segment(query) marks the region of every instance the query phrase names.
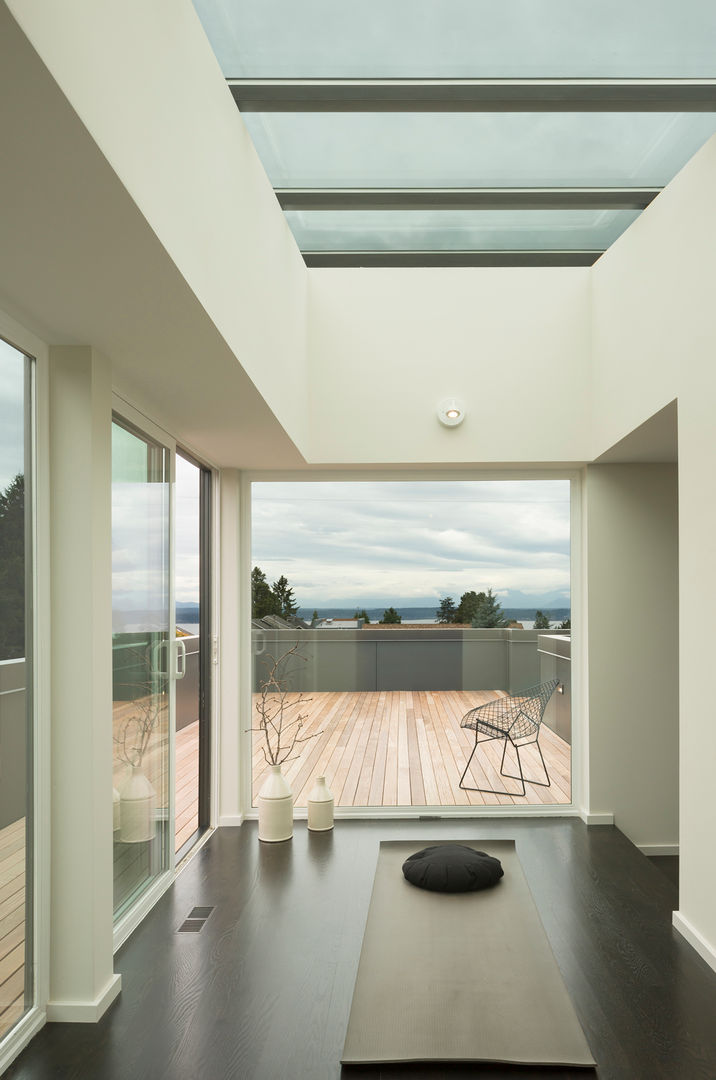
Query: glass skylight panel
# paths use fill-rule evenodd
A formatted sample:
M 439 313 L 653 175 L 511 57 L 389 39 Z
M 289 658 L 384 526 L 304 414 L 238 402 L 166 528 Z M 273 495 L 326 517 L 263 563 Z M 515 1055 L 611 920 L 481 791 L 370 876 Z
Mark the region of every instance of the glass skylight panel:
M 225 77 L 281 78 L 713 78 L 716 34 L 716 4 L 709 0 L 472 0 L 311 0 L 193 0 Z
M 491 251 L 604 250 L 638 217 L 639 211 L 590 211 L 586 210 L 524 211 L 441 211 L 288 211 L 285 216 L 301 250 L 318 252 L 337 251 Z
M 324 113 L 245 113 L 244 121 L 274 187 L 385 187 L 436 186 L 441 187 L 664 186 L 716 130 L 716 114 L 601 113 L 353 113 L 337 115 Z

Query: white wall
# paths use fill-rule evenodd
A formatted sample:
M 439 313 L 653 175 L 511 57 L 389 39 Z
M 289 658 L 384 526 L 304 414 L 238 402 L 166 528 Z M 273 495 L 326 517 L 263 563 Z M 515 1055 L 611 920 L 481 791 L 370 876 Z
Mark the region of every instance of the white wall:
M 615 823 L 636 845 L 658 847 L 678 844 L 678 498 L 676 465 L 590 465 L 586 470 L 584 497 L 587 538 L 587 603 L 589 655 L 589 727 L 588 734 L 589 812 L 614 812 Z
M 154 414 L 167 428 L 193 419 L 186 400 L 202 418 L 205 432 L 220 423 L 223 438 L 207 435 L 208 455 L 222 464 L 244 464 L 229 457 L 231 426 L 251 425 L 252 411 L 262 414 L 257 436 L 273 422 L 263 397 L 279 420 L 266 451 L 279 444 L 285 463 L 293 448 L 304 440 L 307 421 L 305 343 L 306 269 L 196 15 L 190 0 L 130 0 L 120 5 L 81 0 L 52 4 L 39 0 L 0 0 L 0 92 L 11 107 L 0 111 L 0 135 L 6 167 L 0 172 L 0 201 L 12 208 L 0 251 L 0 291 L 3 305 L 52 343 L 90 342 L 111 357 L 116 387 L 139 390 L 155 402 Z M 212 400 L 206 393 L 218 383 L 227 389 Z M 304 464 L 293 449 L 293 464 Z M 246 411 L 246 397 L 256 404 Z
M 594 379 L 594 447 L 598 453 L 673 398 L 678 398 L 679 488 L 680 751 L 680 916 L 703 940 L 712 963 L 716 962 L 716 851 L 716 802 L 713 797 L 713 764 L 716 759 L 716 724 L 709 704 L 708 675 L 714 664 L 714 643 L 710 628 L 716 595 L 716 501 L 714 497 L 716 389 L 716 322 L 714 318 L 714 253 L 716 249 L 716 215 L 713 208 L 716 189 L 716 138 L 710 140 L 632 227 L 595 266 L 593 271 Z
M 67 346 L 51 350 L 50 400 L 52 572 L 52 661 L 51 886 L 50 998 L 47 1007 L 48 1020 L 95 1023 L 119 992 L 122 979 L 113 973 L 112 757 L 111 574 L 111 380 L 109 363 L 89 348 Z
M 572 462 L 586 459 L 589 448 L 588 415 L 590 270 L 586 269 L 311 269 L 309 299 L 309 361 L 311 425 L 305 454 L 313 462 L 374 463 L 509 462 Z M 466 401 L 466 419 L 459 428 L 447 429 L 436 420 L 436 402 L 453 393 Z

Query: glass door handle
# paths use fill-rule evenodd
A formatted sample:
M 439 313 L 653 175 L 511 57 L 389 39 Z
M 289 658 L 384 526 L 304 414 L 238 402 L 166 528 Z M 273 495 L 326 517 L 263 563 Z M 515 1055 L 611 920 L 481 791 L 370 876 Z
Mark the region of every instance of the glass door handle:
M 152 651 L 152 674 L 165 677 L 168 676 L 169 672 L 164 670 L 161 662 L 163 650 L 168 647 L 168 642 L 164 640 L 154 644 Z
M 186 673 L 186 647 L 184 642 L 180 639 L 176 639 L 175 668 L 175 678 L 178 680 L 184 678 Z

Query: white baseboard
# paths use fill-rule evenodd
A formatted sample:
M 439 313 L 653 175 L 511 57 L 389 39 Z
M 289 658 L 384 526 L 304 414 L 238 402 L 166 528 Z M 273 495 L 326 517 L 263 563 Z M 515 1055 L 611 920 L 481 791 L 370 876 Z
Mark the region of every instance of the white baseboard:
M 121 991 L 121 974 L 113 974 L 104 990 L 94 1001 L 50 1001 L 47 1005 L 47 1022 L 95 1023 L 100 1019 Z
M 581 820 L 588 825 L 614 825 L 614 816 L 613 812 L 591 812 L 585 809 L 581 809 L 580 814 Z
M 636 845 L 641 852 L 648 857 L 651 856 L 679 856 L 679 843 L 667 843 L 665 844 L 640 844 Z
M 35 1007 L 18 1021 L 3 1041 L 0 1053 L 0 1075 L 2 1075 L 12 1062 L 28 1044 L 41 1028 L 45 1025 L 46 1017 L 44 1010 Z
M 239 814 L 237 815 L 223 815 L 219 817 L 219 827 L 238 827 L 242 825 L 245 819 L 243 814 Z
M 698 953 L 712 969 L 716 972 L 716 950 L 677 909 L 672 915 L 672 925 Z

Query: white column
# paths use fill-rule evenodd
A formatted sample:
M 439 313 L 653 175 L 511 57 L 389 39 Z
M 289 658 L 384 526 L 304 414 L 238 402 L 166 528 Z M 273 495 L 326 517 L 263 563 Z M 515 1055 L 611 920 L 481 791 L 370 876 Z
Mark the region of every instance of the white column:
M 240 736 L 242 708 L 241 691 L 245 674 L 246 660 L 242 657 L 240 628 L 241 616 L 241 529 L 241 492 L 240 473 L 234 469 L 226 469 L 221 472 L 220 489 L 220 576 L 219 671 L 220 703 L 218 712 L 219 732 L 219 824 L 223 826 L 239 825 L 243 822 L 240 767 L 241 740 Z
M 51 657 L 52 672 L 51 927 L 49 1020 L 79 1022 L 97 1021 L 121 989 L 121 977 L 113 972 L 112 727 L 111 604 L 111 372 L 110 363 L 88 347 L 59 347 L 50 349 L 51 551 L 52 598 Z

